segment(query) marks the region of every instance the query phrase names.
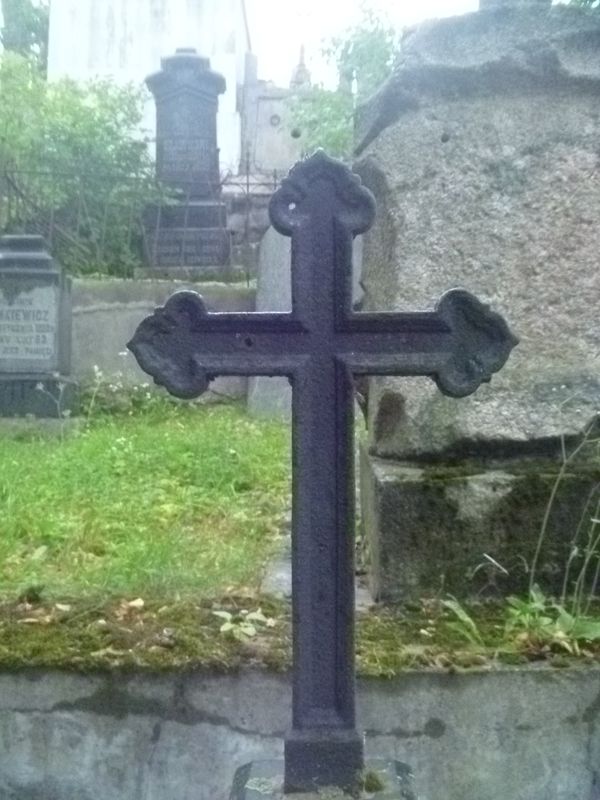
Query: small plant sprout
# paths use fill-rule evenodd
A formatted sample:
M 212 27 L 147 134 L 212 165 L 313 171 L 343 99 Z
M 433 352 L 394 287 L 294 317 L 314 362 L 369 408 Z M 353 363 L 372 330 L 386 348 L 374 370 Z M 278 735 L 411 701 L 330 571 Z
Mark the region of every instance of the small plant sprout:
M 458 600 L 451 596 L 450 598 L 442 601 L 442 605 L 456 616 L 455 620 L 448 622 L 448 627 L 466 639 L 471 644 L 480 647 L 484 645 L 483 639 L 479 630 L 475 622 Z
M 238 612 L 234 613 L 224 610 L 212 611 L 213 615 L 224 620 L 220 628 L 220 633 L 230 636 L 239 641 L 243 641 L 256 636 L 260 628 L 270 628 L 275 626 L 276 622 L 273 618 L 265 616 L 260 608 L 255 611 L 250 611 L 243 609 Z
M 591 642 L 600 640 L 600 620 L 569 612 L 559 603 L 554 602 L 543 594 L 536 584 L 527 599 L 512 597 L 508 599 L 507 617 L 505 629 L 506 638 L 515 637 L 519 645 L 529 647 L 556 646 L 573 655 L 579 655 L 581 642 Z
M 60 434 L 61 442 L 64 438 L 64 428 L 66 420 L 71 416 L 71 410 L 64 408 L 64 395 L 68 384 L 63 380 L 59 380 L 60 377 L 58 373 L 54 373 L 52 377 L 56 381 L 55 385 L 59 393 L 55 394 L 42 382 L 36 383 L 35 390 L 49 398 L 52 402 L 56 409 L 56 415 L 60 421 Z

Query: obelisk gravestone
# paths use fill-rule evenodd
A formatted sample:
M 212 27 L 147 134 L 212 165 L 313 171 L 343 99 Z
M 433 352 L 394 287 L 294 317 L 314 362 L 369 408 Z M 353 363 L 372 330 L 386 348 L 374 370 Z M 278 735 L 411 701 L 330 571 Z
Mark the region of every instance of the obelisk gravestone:
M 151 269 L 162 271 L 185 270 L 202 272 L 224 270 L 230 263 L 231 239 L 226 227 L 226 210 L 221 198 L 217 128 L 218 97 L 226 88 L 223 76 L 211 70 L 209 60 L 200 56 L 192 49 L 178 49 L 175 55 L 162 60 L 162 70 L 146 78 L 146 82 L 155 99 L 157 124 L 156 157 L 157 179 L 171 195 L 166 202 L 150 206 L 146 211 L 144 221 L 147 254 Z

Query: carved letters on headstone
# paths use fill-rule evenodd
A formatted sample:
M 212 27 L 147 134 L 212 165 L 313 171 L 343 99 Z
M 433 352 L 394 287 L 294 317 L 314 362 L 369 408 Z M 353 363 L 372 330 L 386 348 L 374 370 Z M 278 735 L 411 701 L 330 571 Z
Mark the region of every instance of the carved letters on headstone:
M 71 329 L 70 306 L 70 279 L 66 278 L 47 252 L 42 236 L 10 235 L 0 238 L 0 414 L 21 416 L 29 414 L 57 416 L 57 407 L 48 396 L 37 391 L 35 386 L 42 382 L 54 396 L 58 397 L 57 383 L 65 381 L 70 371 L 70 341 Z M 63 397 L 63 412 L 67 404 L 67 398 Z
M 364 374 L 425 375 L 434 379 L 442 392 L 459 398 L 473 392 L 503 365 L 516 342 L 503 319 L 463 289 L 445 293 L 434 312 L 365 314 L 352 312 L 351 258 L 353 237 L 371 227 L 375 212 L 373 197 L 343 165 L 320 152 L 295 167 L 271 200 L 271 219 L 278 232 L 292 237 L 292 313 L 210 314 L 196 293 L 180 292 L 140 324 L 129 346 L 143 369 L 175 395 L 189 399 L 202 393 L 215 375 L 284 375 L 290 378 L 293 391 L 293 510 L 292 514 L 294 658 L 293 725 L 285 741 L 285 791 L 307 791 L 330 785 L 353 791 L 364 764 L 363 737 L 355 728 L 354 647 L 354 581 L 353 376 Z M 247 796 L 241 779 L 233 790 L 236 797 Z M 246 779 L 263 775 L 246 768 Z

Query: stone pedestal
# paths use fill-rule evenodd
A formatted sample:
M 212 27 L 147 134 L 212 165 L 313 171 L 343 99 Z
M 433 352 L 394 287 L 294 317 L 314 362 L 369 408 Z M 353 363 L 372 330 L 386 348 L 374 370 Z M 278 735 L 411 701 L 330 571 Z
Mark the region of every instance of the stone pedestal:
M 588 44 L 600 34 L 600 17 L 577 8 L 556 6 L 534 13 L 544 2 L 490 3 L 481 6 L 511 8 L 510 13 L 474 13 L 424 24 L 406 37 L 393 77 L 358 114 L 359 160 L 355 167 L 379 204 L 375 225 L 365 238 L 363 273 L 367 312 L 432 307 L 442 291 L 462 285 L 503 313 L 520 342 L 503 370 L 471 397 L 459 400 L 441 397 L 432 381 L 413 378 L 380 378 L 369 381 L 369 455 L 363 459 L 363 485 L 372 488 L 362 500 L 367 531 L 376 551 L 374 583 L 387 598 L 434 591 L 479 594 L 484 576 L 479 566 L 492 557 L 511 573 L 496 572 L 498 590 L 526 587 L 533 544 L 542 525 L 551 489 L 565 452 L 570 455 L 600 408 L 599 245 L 600 183 L 595 180 L 599 132 L 600 50 Z M 570 461 L 568 478 L 577 474 L 581 499 L 565 485 L 564 516 L 546 539 L 537 573 L 543 588 L 554 591 L 568 562 L 571 545 L 584 548 L 593 511 L 584 508 L 589 484 L 589 464 Z M 530 464 L 526 477 L 519 468 Z
M 23 416 L 28 415 L 58 417 L 71 406 L 73 396 L 73 386 L 69 380 L 71 339 L 71 280 L 62 273 L 46 250 L 42 236 L 5 236 L 0 239 L 0 416 Z
M 147 259 L 153 274 L 168 273 L 172 270 L 190 270 L 216 277 L 218 272 L 227 272 L 231 255 L 231 236 L 227 228 L 225 204 L 221 200 L 221 192 L 216 121 L 219 94 L 225 92 L 225 80 L 221 75 L 210 70 L 210 60 L 201 57 L 192 49 L 181 49 L 173 56 L 162 60 L 162 70 L 148 77 L 146 82 L 156 101 L 157 124 L 156 166 L 158 179 L 170 195 L 163 203 L 149 206 L 144 214 L 144 224 Z
M 315 792 L 287 794 L 283 793 L 283 782 L 284 764 L 283 760 L 269 760 L 253 762 L 238 769 L 235 775 L 230 800 L 283 800 L 287 797 L 291 800 L 357 800 L 364 798 L 371 800 L 418 800 L 414 790 L 411 771 L 407 764 L 397 761 L 370 758 L 367 762 L 364 774 L 359 781 L 365 786 L 363 790 L 354 795 L 349 795 L 333 787 L 328 787 Z
M 588 528 L 585 523 L 600 495 L 600 466 L 593 461 L 568 471 L 561 478 L 556 460 L 508 458 L 454 465 L 420 464 L 371 457 L 364 446 L 361 453 L 361 492 L 363 524 L 370 555 L 369 587 L 374 598 L 384 602 L 417 602 L 424 596 L 439 596 L 442 592 L 460 596 L 496 597 L 517 594 L 526 595 L 545 516 L 542 555 L 535 567 L 535 580 L 555 596 L 561 595 L 566 563 L 571 563 L 572 580 L 582 574 Z M 580 522 L 579 553 L 573 553 L 573 535 Z M 594 579 L 594 568 L 584 572 L 586 590 Z M 548 503 L 556 484 L 554 502 Z

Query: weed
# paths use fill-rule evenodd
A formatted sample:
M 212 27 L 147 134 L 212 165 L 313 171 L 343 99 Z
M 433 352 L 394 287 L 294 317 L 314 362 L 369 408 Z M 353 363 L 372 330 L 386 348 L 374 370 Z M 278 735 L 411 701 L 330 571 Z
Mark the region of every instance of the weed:
M 577 560 L 583 558 L 574 586 L 573 610 L 576 615 L 581 612 L 584 604 L 584 593 L 589 590 L 587 606 L 588 610 L 600 575 L 600 530 L 596 531 L 597 522 L 593 521 L 600 515 L 600 483 L 591 489 L 582 514 L 571 541 L 570 554 L 565 567 L 561 599 L 561 605 L 566 604 L 571 572 Z M 528 593 L 531 598 L 537 579 L 537 568 L 546 538 L 550 518 L 556 502 L 558 491 L 566 476 L 569 468 L 578 456 L 600 443 L 600 439 L 593 438 L 598 430 L 599 417 L 598 415 L 587 425 L 580 442 L 567 454 L 565 439 L 561 436 L 561 465 L 553 484 L 548 502 L 546 506 L 529 572 L 529 580 Z M 582 530 L 587 530 L 587 541 L 580 543 Z M 594 577 L 590 585 L 589 572 L 595 562 Z M 590 515 L 590 506 L 596 498 L 595 513 Z
M 268 617 L 263 614 L 260 607 L 255 611 L 249 611 L 246 609 L 242 609 L 238 612 L 234 613 L 224 610 L 218 610 L 211 612 L 216 616 L 224 620 L 220 628 L 220 633 L 230 636 L 240 641 L 255 637 L 259 629 L 274 627 L 276 623 L 272 617 Z
M 60 440 L 64 440 L 66 422 L 71 415 L 71 410 L 65 408 L 65 393 L 67 389 L 67 385 L 65 381 L 60 379 L 60 375 L 56 372 L 54 376 L 57 393 L 53 393 L 48 386 L 43 382 L 38 382 L 35 387 L 37 391 L 49 398 L 56 410 L 56 416 L 60 421 Z
M 478 628 L 474 620 L 456 598 L 452 597 L 442 601 L 442 605 L 455 615 L 456 619 L 447 623 L 447 627 L 466 639 L 471 644 L 478 646 L 483 646 L 483 640 Z
M 505 630 L 507 640 L 514 638 L 519 646 L 539 649 L 545 646 L 560 648 L 574 655 L 579 655 L 582 643 L 600 641 L 600 619 L 579 614 L 575 615 L 566 610 L 564 606 L 546 597 L 538 587 L 534 585 L 528 598 L 524 599 L 513 597 L 508 598 L 507 615 Z

